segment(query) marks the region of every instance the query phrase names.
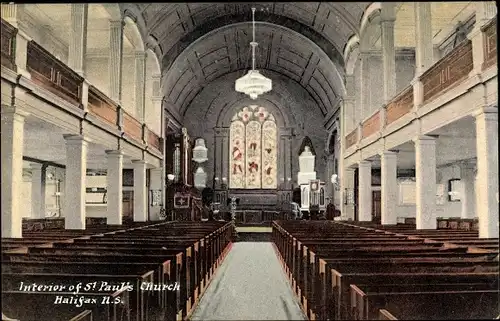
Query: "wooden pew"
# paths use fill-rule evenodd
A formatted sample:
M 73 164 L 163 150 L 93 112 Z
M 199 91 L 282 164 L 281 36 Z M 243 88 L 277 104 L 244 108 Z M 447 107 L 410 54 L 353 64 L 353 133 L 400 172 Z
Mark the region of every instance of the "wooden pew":
M 347 315 L 341 312 L 349 302 L 349 286 L 339 286 L 341 278 L 325 273 L 332 263 L 343 273 L 358 269 L 354 275 L 358 276 L 360 271 L 376 272 L 379 277 L 381 272 L 387 272 L 391 276 L 403 272 L 413 271 L 404 276 L 407 282 L 418 273 L 430 268 L 436 272 L 457 271 L 451 274 L 456 278 L 459 272 L 468 271 L 467 276 L 473 275 L 473 270 L 494 271 L 491 276 L 498 278 L 498 262 L 492 262 L 492 255 L 481 256 L 476 253 L 467 253 L 467 249 L 454 249 L 450 251 L 442 247 L 442 242 L 429 242 L 423 238 L 413 238 L 422 242 L 407 242 L 411 237 L 401 234 L 399 230 L 394 233 L 371 228 L 370 224 L 360 227 L 347 225 L 339 226 L 332 225 L 319 227 L 313 224 L 306 226 L 302 224 L 287 224 L 291 233 L 277 223 L 273 222 L 273 239 L 278 249 L 283 264 L 288 271 L 289 277 L 293 284 L 298 277 L 297 285 L 298 291 L 304 309 L 311 319 L 328 316 L 338 319 Z M 385 243 L 392 244 L 378 237 L 382 234 L 396 237 L 403 246 L 384 247 Z M 327 312 L 328 303 L 333 300 L 334 311 Z M 400 262 L 383 261 L 387 254 L 393 259 Z M 338 257 L 327 263 L 323 258 Z M 420 234 L 435 234 L 435 232 L 424 231 Z M 317 235 L 319 246 L 311 235 Z M 307 304 L 318 312 L 309 311 Z M 405 228 L 404 232 L 414 232 L 410 229 Z M 304 238 L 308 240 L 303 244 L 300 240 Z M 333 269 L 337 275 L 343 275 Z M 353 237 L 361 240 L 353 241 Z M 356 260 L 364 261 L 356 264 Z M 305 292 L 303 297 L 300 289 Z M 337 246 L 341 249 L 331 249 Z M 379 241 L 378 246 L 373 243 Z M 402 260 L 408 260 L 405 264 Z M 415 260 L 424 260 L 419 262 Z
M 351 295 L 353 307 L 353 313 L 350 319 L 357 320 L 372 320 L 376 319 L 380 308 L 389 308 L 396 317 L 403 320 L 413 319 L 420 320 L 436 319 L 441 320 L 474 319 L 492 319 L 498 314 L 498 298 L 500 293 L 499 289 L 460 290 L 448 290 L 446 286 L 438 285 L 436 289 L 427 291 L 413 290 L 407 288 L 408 292 L 403 292 L 401 288 L 396 292 L 365 292 L 353 284 L 351 287 Z
M 184 317 L 201 292 L 200 288 L 196 287 L 198 279 L 206 286 L 198 273 L 201 272 L 202 262 L 219 262 L 221 254 L 228 244 L 230 239 L 229 224 L 215 223 L 217 224 L 204 224 L 204 226 L 194 226 L 194 240 L 190 232 L 190 226 L 195 224 L 184 225 L 170 224 L 158 224 L 151 228 L 147 226 L 125 231 L 118 231 L 76 239 L 55 241 L 42 247 L 28 248 L 27 255 L 22 253 L 4 253 L 4 259 L 23 261 L 27 260 L 54 261 L 58 264 L 70 261 L 79 261 L 83 264 L 93 264 L 87 261 L 94 261 L 96 265 L 101 263 L 108 264 L 121 261 L 130 265 L 130 261 L 145 262 L 144 257 L 133 253 L 156 252 L 166 253 L 166 249 L 159 248 L 160 245 L 171 249 L 176 248 L 189 253 L 185 255 L 177 255 L 164 262 L 160 259 L 149 256 L 152 265 L 156 261 L 158 265 L 163 262 L 163 268 L 173 262 L 175 273 L 175 280 L 189 282 L 189 278 L 195 282 L 188 283 L 181 288 L 186 295 L 176 295 L 176 311 L 180 311 L 181 316 L 177 315 L 176 318 Z M 121 248 L 111 247 L 101 244 L 92 244 L 95 248 L 85 247 L 85 240 L 100 242 L 118 241 L 126 244 L 120 244 Z M 147 244 L 140 244 L 152 236 L 154 240 L 160 242 L 149 249 Z M 194 256 L 192 261 L 194 268 L 190 267 L 184 259 Z M 183 246 L 182 249 L 178 247 L 178 243 L 191 243 L 192 246 Z M 162 240 L 163 233 L 169 234 L 170 239 Z M 178 240 L 181 233 L 185 235 L 184 240 Z M 124 254 L 110 253 L 110 250 L 117 251 Z M 178 274 L 184 270 L 188 270 L 188 274 Z M 192 293 L 192 288 L 196 288 L 194 299 Z M 128 234 L 128 239 L 120 237 Z M 205 236 L 201 239 L 197 239 L 200 235 Z M 135 244 L 130 244 L 131 237 Z M 177 242 L 172 242 L 172 238 L 177 239 Z M 78 252 L 78 257 L 71 256 Z M 93 250 L 99 253 L 90 254 Z M 203 255 L 192 255 L 195 252 Z M 193 246 L 193 241 L 197 241 Z M 183 302 L 185 298 L 188 302 Z

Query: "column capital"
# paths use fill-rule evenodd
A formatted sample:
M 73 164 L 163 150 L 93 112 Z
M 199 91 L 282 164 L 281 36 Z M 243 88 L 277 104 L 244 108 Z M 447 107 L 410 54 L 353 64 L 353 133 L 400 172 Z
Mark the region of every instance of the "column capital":
M 139 60 L 140 59 L 146 60 L 147 56 L 147 52 L 145 51 L 135 51 L 135 59 Z
M 67 141 L 65 142 L 69 144 L 72 143 L 80 143 L 78 142 L 87 143 L 91 141 L 88 138 L 81 135 L 69 134 L 63 134 L 63 138 Z
M 419 142 L 420 143 L 435 144 L 436 140 L 437 137 L 430 136 L 424 135 L 420 135 L 418 136 L 417 136 L 412 139 L 415 143 Z
M 30 113 L 18 107 L 11 106 L 7 106 L 3 105 L 1 108 L 1 112 L 0 110 L 2 116 L 10 116 L 10 115 L 24 118 L 30 115 Z
M 123 19 L 119 19 L 115 20 L 109 20 L 110 28 L 121 28 L 123 29 L 126 23 L 125 22 Z
M 371 163 L 371 161 L 363 160 L 361 161 L 359 161 L 358 164 L 359 167 L 367 167 L 371 166 L 372 161 Z
M 123 151 L 121 150 L 105 150 L 106 155 L 109 157 L 115 156 L 116 157 L 120 156 L 120 157 L 124 155 Z
M 472 113 L 473 118 L 474 117 L 477 117 L 484 114 L 488 119 L 496 119 L 498 114 L 498 107 L 480 107 Z
M 30 163 L 30 168 L 33 169 L 38 169 L 36 170 L 40 169 L 41 170 L 43 166 L 43 164 L 41 163 L 36 163 L 32 162 L 34 163 Z
M 398 153 L 399 152 L 387 150 L 386 151 L 382 151 L 378 154 L 381 156 L 386 157 L 392 157 L 396 158 Z

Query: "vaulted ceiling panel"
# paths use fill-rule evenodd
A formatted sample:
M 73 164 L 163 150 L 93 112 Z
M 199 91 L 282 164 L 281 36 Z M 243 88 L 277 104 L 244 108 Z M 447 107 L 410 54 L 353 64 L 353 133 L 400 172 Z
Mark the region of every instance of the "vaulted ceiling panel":
M 202 67 L 205 67 L 211 64 L 215 61 L 216 62 L 224 58 L 228 59 L 229 54 L 228 53 L 228 49 L 226 46 L 222 47 L 221 47 L 202 55 L 198 53 L 197 54 L 199 60 Z

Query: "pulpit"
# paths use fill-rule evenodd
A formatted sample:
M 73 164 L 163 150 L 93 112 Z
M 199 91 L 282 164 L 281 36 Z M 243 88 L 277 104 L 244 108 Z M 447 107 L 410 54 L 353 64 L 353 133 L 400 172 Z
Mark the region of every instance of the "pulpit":
M 299 167 L 300 171 L 298 172 L 297 183 L 300 185 L 304 184 L 308 184 L 310 180 L 316 180 L 315 163 L 315 157 L 312 153 L 309 146 L 305 146 L 304 150 L 299 157 Z

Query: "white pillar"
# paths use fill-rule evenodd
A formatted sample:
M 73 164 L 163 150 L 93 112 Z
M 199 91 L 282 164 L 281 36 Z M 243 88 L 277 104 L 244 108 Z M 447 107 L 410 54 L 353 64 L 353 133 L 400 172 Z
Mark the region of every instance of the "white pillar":
M 383 69 L 384 91 L 384 104 L 388 103 L 395 96 L 396 92 L 396 82 L 395 59 L 394 29 L 394 20 L 385 20 L 381 21 L 381 41 L 382 49 Z
M 122 225 L 123 207 L 123 153 L 119 150 L 110 150 L 106 151 L 107 157 L 107 216 L 107 224 L 112 225 Z
M 352 200 L 353 202 L 345 202 L 349 201 L 347 193 L 354 193 L 354 176 L 355 170 L 351 168 L 346 168 L 340 177 L 341 201 L 342 206 L 341 211 L 341 220 L 346 220 L 350 219 L 354 220 L 354 203 L 356 200 Z
M 134 221 L 139 222 L 144 222 L 148 220 L 147 196 L 146 177 L 146 162 L 143 160 L 136 160 L 138 161 L 133 161 L 134 171 Z
M 416 156 L 416 162 L 415 166 L 416 172 L 416 229 L 437 229 L 436 212 L 436 193 L 437 189 L 436 180 L 436 143 L 435 138 L 426 136 L 419 136 L 414 139 Z
M 110 68 L 109 72 L 110 78 L 110 88 L 109 93 L 112 99 L 121 104 L 122 84 L 122 74 L 123 52 L 123 30 L 125 25 L 123 20 L 111 20 L 110 23 L 110 48 L 109 52 L 110 56 L 110 62 L 109 64 Z
M 161 191 L 163 182 L 162 176 L 163 172 L 163 168 L 155 168 L 150 170 L 150 184 L 149 189 L 152 194 L 153 190 L 154 192 Z M 161 207 L 163 206 L 163 202 L 162 199 L 159 199 L 159 203 L 154 206 L 150 204 L 152 200 L 151 200 L 149 205 L 150 215 L 151 220 L 160 220 L 160 215 L 159 215 Z
M 32 176 L 31 187 L 31 194 L 32 218 L 36 218 L 41 219 L 45 218 L 45 209 L 46 193 L 45 189 L 46 179 L 46 167 L 39 163 L 32 163 L 30 164 Z
M 23 150 L 24 128 L 24 119 L 28 114 L 16 108 L 6 106 L 2 106 L 1 111 L 1 131 L 2 135 L 1 142 L 1 164 L 2 168 L 1 195 L 1 207 L 2 237 L 18 238 L 22 238 L 22 189 L 23 179 L 22 175 L 23 169 Z
M 381 225 L 392 224 L 397 224 L 397 211 L 396 213 L 397 205 L 398 188 L 397 179 L 397 156 L 396 152 L 386 151 L 381 153 Z
M 462 208 L 461 209 L 461 218 L 471 219 L 476 217 L 475 208 L 475 181 L 474 172 L 475 168 L 468 164 L 463 164 L 460 166 L 461 176 L 461 186 L 460 199 Z
M 86 188 L 87 151 L 88 144 L 83 136 L 75 135 L 64 135 L 66 142 L 66 170 L 65 177 L 66 181 L 65 188 L 65 197 L 63 211 L 63 215 L 65 218 L 65 229 L 85 229 L 86 201 L 85 203 Z
M 367 161 L 362 161 L 358 163 L 359 173 L 358 177 L 359 179 L 358 189 L 359 187 L 358 216 L 358 221 L 372 221 L 372 181 L 371 166 L 371 162 Z
M 415 40 L 416 46 L 415 50 L 416 68 L 415 76 L 418 77 L 428 69 L 433 63 L 433 45 L 432 41 L 433 37 L 432 33 L 431 4 L 430 2 L 414 2 L 415 20 Z
M 484 238 L 498 238 L 499 230 L 499 208 L 497 196 L 499 189 L 498 173 L 499 168 L 498 161 L 498 107 L 485 107 L 475 112 L 476 124 L 477 171 L 476 190 L 476 212 L 479 218 L 479 237 Z
M 88 10 L 88 4 L 84 3 L 73 3 L 71 6 L 71 26 L 72 28 L 70 34 L 68 56 L 68 63 L 69 67 L 82 76 L 84 76 L 85 68 L 85 59 L 87 44 L 87 32 Z
M 146 52 L 139 51 L 135 53 L 135 80 L 134 85 L 135 93 L 136 117 L 141 123 L 145 123 L 145 93 L 146 59 Z

